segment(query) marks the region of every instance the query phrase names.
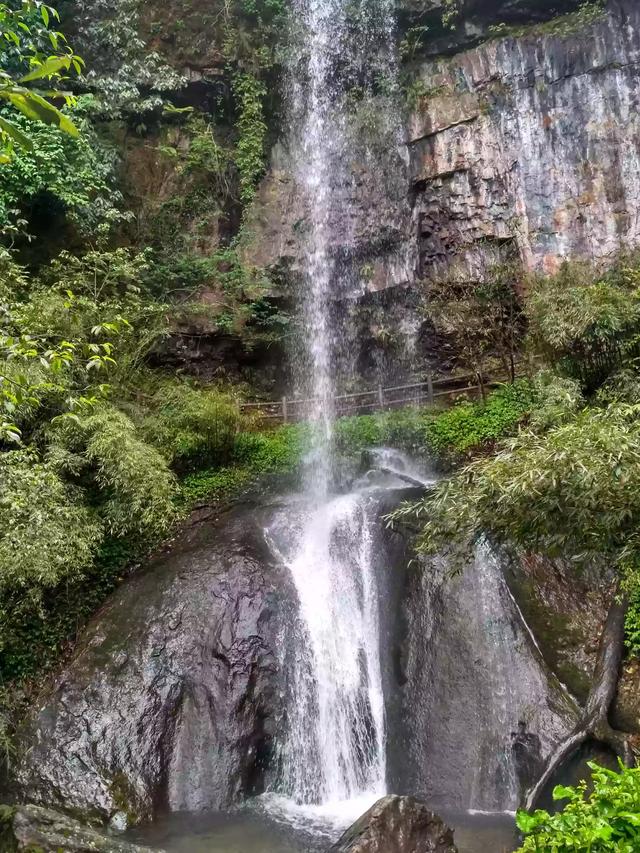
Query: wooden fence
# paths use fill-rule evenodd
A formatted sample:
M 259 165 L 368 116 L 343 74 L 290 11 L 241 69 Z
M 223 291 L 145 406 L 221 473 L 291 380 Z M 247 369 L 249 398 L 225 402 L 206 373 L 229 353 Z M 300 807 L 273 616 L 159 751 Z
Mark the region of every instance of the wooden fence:
M 443 403 L 449 398 L 461 395 L 481 396 L 486 389 L 508 380 L 495 378 L 484 378 L 481 383 L 476 375 L 469 375 L 445 379 L 434 379 L 430 374 L 425 379 L 407 384 L 385 387 L 380 386 L 364 391 L 336 396 L 329 402 L 336 416 L 362 414 L 377 411 L 384 411 L 408 405 L 434 405 Z M 281 399 L 267 402 L 252 402 L 241 404 L 242 411 L 248 414 L 253 412 L 261 419 L 285 423 L 306 420 L 313 414 L 319 401 L 313 398 L 301 399 L 282 397 Z

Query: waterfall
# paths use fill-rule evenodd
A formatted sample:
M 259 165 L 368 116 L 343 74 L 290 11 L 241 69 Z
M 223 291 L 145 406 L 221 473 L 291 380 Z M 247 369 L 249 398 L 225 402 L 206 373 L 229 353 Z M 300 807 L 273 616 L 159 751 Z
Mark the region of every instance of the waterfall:
M 372 555 L 371 527 L 374 522 L 374 500 L 364 492 L 338 496 L 316 505 L 310 504 L 300 513 L 298 527 L 291 529 L 291 510 L 270 531 L 272 546 L 291 571 L 299 601 L 298 620 L 289 633 L 289 642 L 296 648 L 290 670 L 290 701 L 288 734 L 281 751 L 281 791 L 298 803 L 335 807 L 339 803 L 368 795 L 373 799 L 385 792 L 384 698 L 382 689 L 377 586 Z
M 395 80 L 392 1 L 386 0 L 293 0 L 291 46 L 287 97 L 289 144 L 296 182 L 306 213 L 300 227 L 302 247 L 300 310 L 302 333 L 294 361 L 298 391 L 312 401 L 313 448 L 308 468 L 303 509 L 295 522 L 291 512 L 266 533 L 274 551 L 289 568 L 297 591 L 299 608 L 287 640 L 289 681 L 286 733 L 280 752 L 278 791 L 295 804 L 328 810 L 344 803 L 354 802 L 354 818 L 361 810 L 362 797 L 372 802 L 385 792 L 385 720 L 380 657 L 379 604 L 371 541 L 376 508 L 366 488 L 346 495 L 332 495 L 336 466 L 332 450 L 335 392 L 344 378 L 355 373 L 354 358 L 339 317 L 346 298 L 361 292 L 357 196 L 358 174 L 364 167 L 382 187 L 392 178 L 375 165 L 375 155 L 354 129 L 354 107 L 365 98 L 383 98 L 387 108 L 378 110 L 384 124 L 395 133 L 400 127 L 390 96 Z

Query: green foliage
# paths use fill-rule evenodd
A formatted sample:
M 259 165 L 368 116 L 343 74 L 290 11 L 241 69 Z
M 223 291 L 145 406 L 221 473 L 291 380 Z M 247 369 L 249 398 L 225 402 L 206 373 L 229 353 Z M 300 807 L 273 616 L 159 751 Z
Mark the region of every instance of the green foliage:
M 180 90 L 186 81 L 154 51 L 149 49 L 140 34 L 140 29 L 144 22 L 140 20 L 140 12 L 143 7 L 137 0 L 110 0 L 104 3 L 93 0 L 75 0 L 73 7 L 73 26 L 82 49 L 92 58 L 92 65 L 84 76 L 82 82 L 94 95 L 92 110 L 98 117 L 108 119 L 130 118 L 137 120 L 140 132 L 145 130 L 143 122 L 150 113 L 159 113 L 167 102 L 167 94 Z
M 402 61 L 411 61 L 420 50 L 423 40 L 429 30 L 428 26 L 420 25 L 409 28 L 404 35 L 399 46 L 399 54 Z
M 557 16 L 546 22 L 522 26 L 510 26 L 504 23 L 491 27 L 490 34 L 494 37 L 523 37 L 528 35 L 568 37 L 580 32 L 596 23 L 604 17 L 605 11 L 605 0 L 588 0 L 581 4 L 577 10 L 563 15 Z
M 80 258 L 64 253 L 40 277 L 30 281 L 9 264 L 4 266 L 11 279 L 4 288 L 9 295 L 11 281 L 19 283 L 21 301 L 5 304 L 0 315 L 0 403 L 5 417 L 0 423 L 0 439 L 17 442 L 36 433 L 47 422 L 58 415 L 85 409 L 106 396 L 110 392 L 109 380 L 126 376 L 127 370 L 139 363 L 162 330 L 165 306 L 143 301 L 140 286 L 146 263 L 145 257 L 122 249 L 112 253 L 93 251 Z
M 461 403 L 444 412 L 432 421 L 427 430 L 427 440 L 430 447 L 436 454 L 453 456 L 487 445 L 512 433 L 525 416 L 531 412 L 537 401 L 535 389 L 529 380 L 521 380 L 513 384 L 503 386 L 489 396 L 486 401 L 475 403 Z
M 178 470 L 184 471 L 221 465 L 230 458 L 241 423 L 241 417 L 237 399 L 229 393 L 212 388 L 200 388 L 184 383 L 162 383 L 150 404 L 152 412 L 143 422 L 143 430 L 149 441 L 161 449 L 166 456 Z
M 115 153 L 100 141 L 86 117 L 86 100 L 82 100 L 72 112 L 80 134 L 72 137 L 56 127 L 21 116 L 14 119 L 14 124 L 31 139 L 30 147 L 16 150 L 8 162 L 0 166 L 0 233 L 14 229 L 21 219 L 26 225 L 35 204 L 39 205 L 41 216 L 43 209 L 47 209 L 51 220 L 63 213 L 78 232 L 85 237 L 106 236 L 115 225 L 128 218 L 121 210 L 122 196 L 117 188 L 114 175 Z
M 569 378 L 558 376 L 552 372 L 542 371 L 534 377 L 533 384 L 536 403 L 530 414 L 528 423 L 532 429 L 539 432 L 570 421 L 584 406 L 585 401 L 578 382 Z
M 417 507 L 404 507 L 395 514 L 396 520 L 416 514 L 426 523 L 420 538 L 420 548 L 431 553 L 456 543 L 464 554 L 481 536 L 488 534 L 500 543 L 517 545 L 546 554 L 580 560 L 604 557 L 619 566 L 632 559 L 639 547 L 640 511 L 640 408 L 620 405 L 601 410 L 587 408 L 568 422 L 541 434 L 525 428 L 505 444 L 494 457 L 477 460 L 437 486 Z
M 72 136 L 78 136 L 78 130 L 72 121 L 52 103 L 52 99 L 64 97 L 69 105 L 73 100 L 69 95 L 51 88 L 57 84 L 72 70 L 80 72 L 83 62 L 66 44 L 62 33 L 49 28 L 50 22 L 59 19 L 57 11 L 40 0 L 24 0 L 17 9 L 6 3 L 0 3 L 0 101 L 8 106 L 8 114 L 0 113 L 0 162 L 9 162 L 15 144 L 23 150 L 30 150 L 33 145 L 31 124 L 26 127 L 14 119 L 15 111 L 31 121 L 51 125 Z M 45 82 L 48 88 L 44 91 L 31 87 L 39 81 Z
M 622 580 L 621 587 L 628 600 L 628 607 L 625 619 L 625 635 L 627 650 L 633 656 L 640 657 L 640 561 L 635 554 L 625 560 L 622 566 Z
M 310 433 L 305 424 L 284 426 L 269 432 L 239 432 L 235 438 L 230 459 L 231 465 L 189 473 L 181 482 L 180 503 L 188 506 L 204 501 L 216 501 L 232 497 L 263 476 L 274 474 L 283 475 L 294 474 L 299 469 L 304 453 L 308 450 Z
M 157 251 L 160 262 L 172 266 L 179 255 L 184 259 L 194 255 L 194 260 L 206 260 L 218 230 L 218 222 L 226 217 L 237 187 L 237 175 L 234 162 L 234 152 L 224 141 L 223 135 L 207 115 L 195 112 L 188 114 L 187 120 L 179 127 L 170 126 L 163 135 L 157 149 L 171 181 L 171 191 L 145 198 L 138 216 L 139 239 L 144 240 Z
M 603 382 L 611 372 L 635 357 L 640 339 L 640 272 L 633 258 L 621 262 L 607 275 L 597 277 L 587 265 L 565 263 L 557 276 L 536 279 L 532 284 L 526 307 L 531 342 L 536 351 L 542 354 L 550 364 L 566 375 L 580 380 L 590 391 Z
M 442 14 L 442 20 L 443 26 L 451 29 L 455 29 L 457 23 L 461 13 L 460 6 L 460 0 L 443 0 L 444 10 Z
M 618 773 L 590 762 L 593 779 L 593 791 L 589 791 L 586 782 L 574 787 L 557 786 L 552 794 L 556 801 L 568 801 L 562 810 L 554 814 L 541 810 L 528 814 L 522 811 L 518 812 L 517 823 L 525 838 L 523 845 L 519 849 L 519 853 L 533 853 L 547 851 L 566 853 L 581 851 L 588 853 L 635 853 L 640 847 L 640 770 L 621 767 Z
M 310 431 L 306 424 L 285 425 L 276 430 L 268 432 L 243 432 L 237 436 L 233 450 L 233 461 L 241 467 L 247 467 L 257 474 L 268 473 L 292 473 L 298 468 L 304 453 L 309 449 Z
M 94 613 L 123 578 L 126 567 L 143 555 L 149 544 L 133 537 L 129 539 L 105 539 L 96 550 L 94 561 L 79 575 L 65 579 L 55 587 L 43 589 L 37 598 L 25 596 L 21 589 L 8 590 L 0 599 L 0 674 L 4 683 L 11 687 L 6 704 L 0 691 L 0 711 L 10 711 L 21 693 L 16 689 L 18 681 L 44 672 L 57 664 L 78 631 Z M 10 713 L 5 721 L 7 729 L 11 729 L 11 721 L 15 714 Z
M 238 105 L 238 117 L 236 125 L 238 136 L 235 159 L 240 176 L 240 199 L 246 206 L 253 198 L 257 182 L 264 172 L 265 167 L 264 152 L 267 127 L 264 119 L 263 104 L 266 93 L 266 88 L 263 82 L 250 73 L 241 73 L 236 75 L 233 81 L 233 92 Z
M 234 467 L 236 466 L 199 471 L 186 475 L 182 482 L 179 503 L 186 506 L 191 507 L 203 502 L 215 502 L 224 500 L 238 494 L 252 481 L 253 472 L 250 468 Z
M 49 456 L 59 470 L 86 483 L 87 479 L 98 492 L 94 499 L 99 514 L 109 535 L 121 537 L 133 534 L 152 540 L 166 532 L 173 520 L 172 499 L 175 489 L 175 483 L 164 458 L 157 450 L 142 440 L 133 423 L 124 413 L 107 404 L 96 407 L 86 416 L 69 416 L 57 422 L 53 429 Z
M 82 504 L 78 491 L 62 480 L 52 465 L 38 460 L 36 456 L 25 451 L 0 452 L 0 596 L 10 588 L 20 588 L 26 596 L 39 597 L 43 588 L 54 586 L 63 579 L 79 575 L 89 566 L 101 538 L 101 527 L 88 508 Z

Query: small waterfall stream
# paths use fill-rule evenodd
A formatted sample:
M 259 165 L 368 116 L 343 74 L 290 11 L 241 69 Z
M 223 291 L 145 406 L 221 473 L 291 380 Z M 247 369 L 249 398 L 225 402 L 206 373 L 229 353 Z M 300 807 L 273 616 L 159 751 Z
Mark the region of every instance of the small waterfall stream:
M 365 492 L 338 496 L 316 505 L 311 504 L 301 515 L 300 524 L 293 537 L 286 524 L 271 533 L 271 540 L 291 572 L 299 599 L 298 623 L 293 631 L 296 653 L 291 672 L 288 736 L 282 748 L 281 788 L 295 803 L 322 806 L 328 811 L 341 809 L 344 802 L 368 796 L 372 801 L 385 792 L 385 763 L 384 701 L 382 689 L 377 585 L 371 550 L 371 500 Z

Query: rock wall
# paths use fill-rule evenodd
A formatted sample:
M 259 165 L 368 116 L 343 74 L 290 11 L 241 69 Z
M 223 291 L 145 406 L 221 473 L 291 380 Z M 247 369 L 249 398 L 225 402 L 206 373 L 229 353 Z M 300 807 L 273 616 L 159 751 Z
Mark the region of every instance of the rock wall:
M 429 282 L 481 282 L 494 265 L 520 258 L 526 269 L 552 274 L 565 258 L 583 258 L 606 266 L 620 251 L 640 243 L 638 200 L 640 193 L 640 7 L 632 0 L 610 0 L 606 11 L 570 12 L 576 3 L 523 2 L 491 3 L 469 0 L 456 30 L 441 27 L 442 2 L 404 2 L 398 3 L 399 41 L 415 26 L 429 26 L 415 55 L 403 66 L 397 98 L 405 100 L 405 139 L 395 140 L 381 133 L 379 123 L 362 118 L 367 109 L 375 115 L 381 104 L 374 96 L 368 104 L 359 103 L 351 116 L 353 182 L 342 190 L 355 221 L 345 222 L 333 250 L 350 259 L 348 301 L 338 311 L 350 340 L 357 341 L 358 375 L 368 381 L 397 378 L 429 364 L 449 371 L 452 365 L 425 308 Z M 274 149 L 271 164 L 247 221 L 250 235 L 244 250 L 246 260 L 278 271 L 282 298 L 293 299 L 306 214 L 301 208 L 284 137 Z M 513 35 L 491 36 L 491 25 L 513 23 Z
M 222 517 L 221 523 L 201 523 L 182 534 L 171 553 L 152 561 L 145 572 L 122 585 L 82 635 L 79 650 L 23 731 L 23 742 L 28 747 L 14 776 L 17 797 L 121 824 L 151 819 L 159 810 L 196 810 L 222 808 L 251 793 L 259 792 L 281 702 L 277 678 L 277 640 L 288 603 L 295 600 L 286 571 L 275 565 L 263 541 L 260 511 L 244 507 Z
M 482 277 L 487 267 L 509 250 L 515 248 L 528 268 L 552 273 L 564 258 L 580 257 L 606 263 L 623 247 L 636 245 L 640 239 L 638 200 L 640 193 L 640 123 L 638 92 L 640 80 L 640 7 L 632 0 L 614 0 L 601 20 L 570 33 L 549 34 L 541 27 L 519 37 L 497 38 L 454 57 L 425 62 L 417 72 L 423 94 L 408 123 L 411 189 L 414 196 L 414 224 L 419 253 L 418 276 Z
M 438 559 L 407 575 L 407 584 L 401 605 L 400 632 L 396 637 L 398 660 L 393 704 L 389 716 L 388 765 L 391 789 L 424 797 L 433 807 L 490 811 L 515 810 L 524 791 L 534 782 L 554 746 L 576 724 L 577 704 L 548 667 L 506 584 L 501 563 L 487 546 L 479 546 L 474 564 L 458 577 L 452 577 L 446 561 Z

